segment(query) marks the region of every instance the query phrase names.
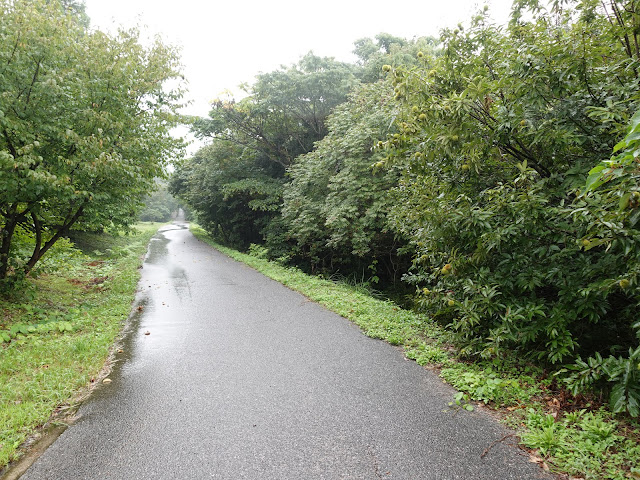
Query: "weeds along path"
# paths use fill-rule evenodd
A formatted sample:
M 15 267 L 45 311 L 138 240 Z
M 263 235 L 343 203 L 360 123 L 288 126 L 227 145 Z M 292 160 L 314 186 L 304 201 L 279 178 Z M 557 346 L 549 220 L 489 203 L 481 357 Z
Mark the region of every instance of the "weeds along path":
M 110 378 L 80 410 L 78 419 L 21 478 L 26 480 L 47 479 L 255 479 L 521 479 L 550 478 L 509 442 L 508 433 L 482 410 L 457 412 L 446 408 L 455 393 L 437 377 L 403 356 L 401 350 L 363 335 L 355 325 L 197 240 L 182 222 L 163 229 L 153 238 L 142 272 L 134 324 Z

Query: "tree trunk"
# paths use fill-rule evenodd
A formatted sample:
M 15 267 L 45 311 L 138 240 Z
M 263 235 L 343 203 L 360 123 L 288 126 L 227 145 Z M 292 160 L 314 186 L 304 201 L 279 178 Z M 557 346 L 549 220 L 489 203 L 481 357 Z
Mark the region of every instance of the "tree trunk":
M 8 276 L 9 260 L 9 253 L 14 232 L 18 222 L 18 218 L 9 217 L 0 232 L 0 280 L 4 279 Z
M 74 215 L 70 218 L 61 226 L 58 229 L 51 239 L 49 240 L 41 247 L 41 241 L 40 222 L 36 215 L 32 213 L 34 224 L 36 231 L 36 243 L 33 254 L 27 263 L 24 268 L 24 273 L 28 275 L 37 263 L 50 248 L 62 237 L 67 234 L 69 230 L 77 221 L 82 216 L 86 202 L 78 209 Z

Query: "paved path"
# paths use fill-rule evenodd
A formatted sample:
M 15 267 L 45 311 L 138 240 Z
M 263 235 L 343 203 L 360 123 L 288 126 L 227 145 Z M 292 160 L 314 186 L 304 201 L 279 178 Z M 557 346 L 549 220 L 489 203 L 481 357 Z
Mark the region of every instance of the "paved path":
M 144 309 L 135 321 L 112 375 L 112 384 L 102 386 L 80 410 L 78 423 L 68 429 L 23 476 L 23 480 L 138 479 L 297 479 L 443 479 L 525 479 L 550 478 L 513 446 L 497 443 L 483 459 L 483 451 L 506 434 L 502 427 L 482 411 L 454 413 L 446 407 L 455 392 L 418 364 L 404 359 L 401 351 L 381 341 L 364 337 L 356 326 L 247 267 L 228 258 L 194 238 L 183 223 L 164 228 L 150 243 L 137 302 Z

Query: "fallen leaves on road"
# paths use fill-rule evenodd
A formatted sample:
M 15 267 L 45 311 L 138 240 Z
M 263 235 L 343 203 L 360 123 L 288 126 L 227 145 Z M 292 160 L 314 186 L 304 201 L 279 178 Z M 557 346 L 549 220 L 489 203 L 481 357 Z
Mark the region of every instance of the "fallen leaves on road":
M 530 455 L 529 462 L 539 464 L 544 471 L 549 471 L 550 469 L 548 465 L 544 460 L 544 459 L 535 455 Z

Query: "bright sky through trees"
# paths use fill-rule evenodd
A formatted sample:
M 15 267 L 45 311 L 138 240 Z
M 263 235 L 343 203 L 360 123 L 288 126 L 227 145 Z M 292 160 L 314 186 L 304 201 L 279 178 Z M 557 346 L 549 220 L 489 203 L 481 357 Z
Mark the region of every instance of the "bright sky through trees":
M 407 38 L 429 35 L 437 36 L 440 28 L 468 21 L 475 10 L 489 3 L 494 19 L 504 23 L 510 10 L 511 0 L 450 0 L 446 1 L 420 0 L 393 2 L 378 0 L 326 0 L 322 2 L 302 2 L 298 0 L 246 1 L 218 1 L 184 0 L 177 2 L 162 0 L 86 0 L 87 10 L 94 26 L 103 29 L 112 29 L 118 25 L 131 26 L 138 23 L 151 33 L 159 33 L 169 42 L 182 46 L 184 69 L 189 85 L 189 97 L 193 102 L 184 113 L 203 116 L 207 115 L 210 101 L 227 88 L 236 92 L 238 84 L 252 81 L 256 73 L 272 71 L 283 64 L 287 65 L 297 62 L 300 57 L 311 50 L 318 55 L 331 56 L 344 61 L 352 60 L 353 43 L 357 38 L 370 37 L 383 32 Z

